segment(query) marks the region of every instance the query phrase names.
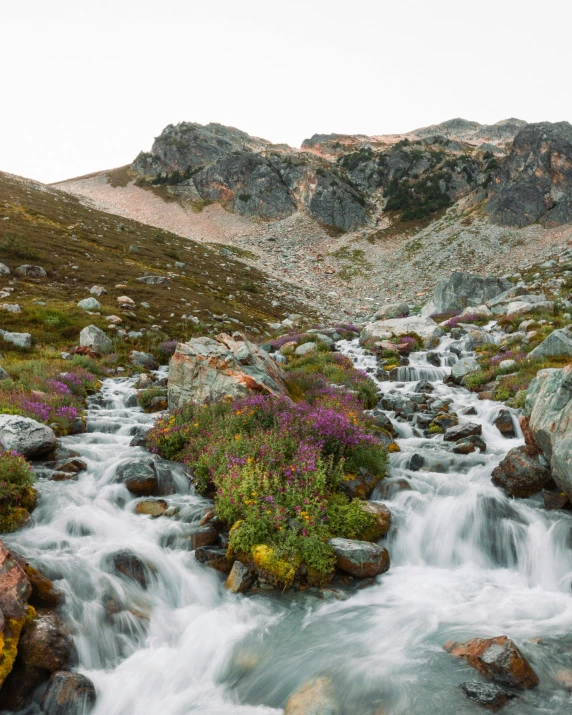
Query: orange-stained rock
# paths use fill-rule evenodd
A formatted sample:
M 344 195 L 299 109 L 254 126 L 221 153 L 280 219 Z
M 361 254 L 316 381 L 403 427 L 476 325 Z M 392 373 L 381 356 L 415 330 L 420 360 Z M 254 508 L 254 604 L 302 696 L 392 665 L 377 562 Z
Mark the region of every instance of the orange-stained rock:
M 512 640 L 505 636 L 501 636 L 489 639 L 476 638 L 463 643 L 449 642 L 444 645 L 445 650 L 455 656 L 465 658 L 469 664 L 490 679 L 510 687 L 525 689 L 536 687 L 539 682 L 538 677 L 524 656 Z

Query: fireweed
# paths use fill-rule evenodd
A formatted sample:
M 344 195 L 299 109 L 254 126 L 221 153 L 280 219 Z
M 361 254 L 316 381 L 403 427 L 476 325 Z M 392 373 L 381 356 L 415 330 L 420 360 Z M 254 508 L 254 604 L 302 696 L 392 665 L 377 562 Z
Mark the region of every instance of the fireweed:
M 294 403 L 285 397 L 253 396 L 235 401 L 206 406 L 187 405 L 158 421 L 147 437 L 150 450 L 166 458 L 183 460 L 194 473 L 198 492 L 214 494 L 216 514 L 231 526 L 229 550 L 243 558 L 251 559 L 278 584 L 289 585 L 303 564 L 310 580 L 321 581 L 333 570 L 334 556 L 326 541 L 333 536 L 354 538 L 375 526 L 373 517 L 361 510 L 358 500 L 350 500 L 339 491 L 342 477 L 364 467 L 381 478 L 385 475 L 386 452 L 376 437 L 368 433 L 361 403 L 357 397 L 342 390 L 330 390 L 324 381 L 317 380 L 308 401 Z
M 96 376 L 82 367 L 60 361 L 32 360 L 14 362 L 8 366 L 12 378 L 0 381 L 0 412 L 23 415 L 50 424 L 56 423 L 66 432 L 72 423 L 83 412 L 85 396 L 96 388 Z

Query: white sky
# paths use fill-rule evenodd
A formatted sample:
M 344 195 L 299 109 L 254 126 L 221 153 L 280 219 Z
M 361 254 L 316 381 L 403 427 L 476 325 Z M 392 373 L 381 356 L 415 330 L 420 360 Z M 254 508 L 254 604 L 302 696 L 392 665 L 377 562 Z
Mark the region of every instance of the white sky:
M 570 39 L 572 12 L 570 0 L 476 0 L 349 0 L 53 0 L 0 0 L 0 169 L 48 182 L 127 164 L 169 123 L 214 121 L 235 126 L 257 136 L 297 146 L 310 134 L 335 132 L 375 134 L 405 131 L 458 116 L 487 123 L 513 116 L 530 121 L 572 121 L 572 43 Z

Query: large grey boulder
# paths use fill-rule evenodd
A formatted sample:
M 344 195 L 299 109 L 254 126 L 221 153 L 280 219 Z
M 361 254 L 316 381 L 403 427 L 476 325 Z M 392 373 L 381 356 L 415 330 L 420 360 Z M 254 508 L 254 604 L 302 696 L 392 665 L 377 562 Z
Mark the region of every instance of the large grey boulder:
M 429 309 L 433 313 L 444 313 L 450 311 L 461 310 L 469 306 L 480 305 L 484 303 L 513 287 L 510 282 L 502 278 L 486 277 L 463 272 L 454 272 L 447 278 L 442 279 L 437 286 L 432 301 L 422 311 L 423 316 Z
M 0 263 L 0 275 L 2 276 L 9 275 L 11 272 L 8 266 L 7 267 L 4 263 Z
M 553 479 L 564 492 L 572 499 L 572 365 L 561 369 L 547 369 L 539 371 L 536 377 L 529 386 L 525 406 L 525 414 L 528 418 L 530 433 L 536 444 L 550 463 Z
M 170 361 L 168 387 L 169 405 L 172 409 L 187 402 L 202 403 L 219 401 L 228 397 L 234 398 L 253 393 L 276 395 L 286 395 L 287 393 L 281 369 L 268 353 L 249 341 L 241 333 L 235 333 L 231 336 L 223 333 L 214 339 L 206 337 L 193 338 L 187 343 L 180 343 Z
M 470 373 L 477 372 L 480 368 L 478 361 L 473 357 L 464 357 L 452 366 L 451 373 L 455 380 L 460 380 Z
M 407 303 L 397 303 L 385 305 L 378 309 L 374 316 L 375 320 L 386 319 L 401 318 L 409 316 L 409 307 Z
M 77 308 L 78 307 L 84 310 L 90 311 L 99 310 L 101 309 L 101 305 L 98 300 L 92 297 L 91 297 L 80 300 L 77 304 Z
M 14 450 L 28 458 L 35 458 L 47 454 L 56 447 L 56 435 L 51 428 L 30 418 L 17 415 L 0 414 L 0 440 L 5 450 Z
M 425 348 L 430 348 L 435 346 L 444 332 L 435 321 L 428 317 L 410 316 L 412 317 L 388 319 L 376 321 L 368 324 L 363 328 L 361 335 L 362 340 L 372 339 L 381 340 L 391 337 L 397 337 L 411 334 L 415 334 L 422 338 Z
M 23 276 L 34 278 L 42 278 L 47 276 L 46 271 L 42 267 L 34 265 L 24 264 L 25 265 L 18 266 L 15 270 L 15 272 Z
M 31 334 L 27 333 L 23 333 L 11 332 L 3 330 L 0 330 L 0 335 L 2 335 L 4 341 L 12 344 L 18 347 L 27 349 L 31 347 L 32 343 L 32 338 Z
M 129 359 L 132 364 L 139 367 L 150 370 L 156 370 L 159 366 L 159 364 L 153 355 L 154 354 L 132 350 L 129 356 Z
M 572 331 L 566 328 L 562 328 L 554 331 L 541 343 L 529 353 L 529 358 L 542 358 L 560 356 L 572 356 Z
M 545 300 L 531 302 L 527 300 L 518 300 L 511 303 L 506 307 L 505 314 L 507 318 L 511 318 L 537 311 L 542 311 L 553 312 L 554 308 L 554 302 Z M 532 299 L 532 296 L 527 297 Z
M 99 353 L 105 354 L 111 352 L 113 344 L 110 338 L 100 329 L 96 326 L 90 325 L 84 328 L 80 333 L 80 346 L 88 347 Z

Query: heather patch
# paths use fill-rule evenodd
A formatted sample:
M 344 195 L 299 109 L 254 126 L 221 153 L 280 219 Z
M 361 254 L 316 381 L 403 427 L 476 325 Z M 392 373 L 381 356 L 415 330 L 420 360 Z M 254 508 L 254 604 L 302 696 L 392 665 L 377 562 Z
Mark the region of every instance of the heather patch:
M 60 360 L 37 359 L 39 360 L 14 360 L 5 364 L 11 378 L 0 381 L 0 412 L 26 416 L 47 424 L 56 425 L 62 433 L 68 432 L 74 420 L 82 415 L 86 396 L 97 388 L 97 376 L 80 365 Z

